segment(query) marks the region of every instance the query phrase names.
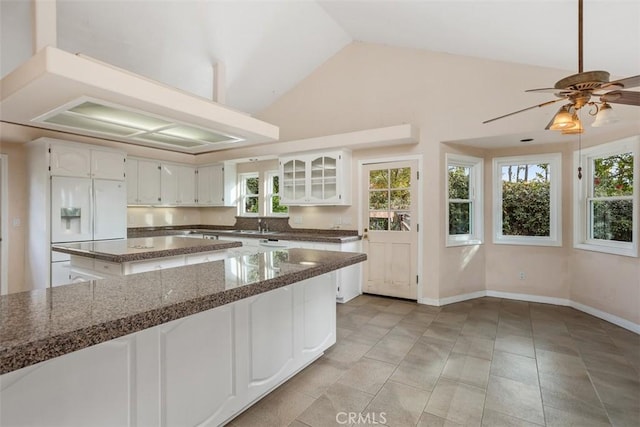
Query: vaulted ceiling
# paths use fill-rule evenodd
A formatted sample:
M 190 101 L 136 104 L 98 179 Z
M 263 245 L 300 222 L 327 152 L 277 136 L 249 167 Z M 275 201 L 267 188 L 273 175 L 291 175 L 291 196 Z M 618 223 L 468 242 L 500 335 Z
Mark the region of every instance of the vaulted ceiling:
M 211 98 L 213 88 L 212 63 L 223 62 L 226 69 L 226 103 L 231 107 L 251 113 L 259 112 L 293 87 L 329 58 L 352 41 L 362 41 L 562 69 L 569 74 L 577 71 L 577 0 L 415 0 L 307 1 L 303 0 L 219 1 L 210 0 L 136 1 L 99 0 L 81 1 L 57 0 L 58 47 L 73 52 L 79 52 L 204 97 Z M 636 0 L 585 0 L 585 69 L 605 69 L 617 78 L 640 74 L 640 2 Z M 2 77 L 32 55 L 31 0 L 1 0 L 2 35 L 0 64 Z

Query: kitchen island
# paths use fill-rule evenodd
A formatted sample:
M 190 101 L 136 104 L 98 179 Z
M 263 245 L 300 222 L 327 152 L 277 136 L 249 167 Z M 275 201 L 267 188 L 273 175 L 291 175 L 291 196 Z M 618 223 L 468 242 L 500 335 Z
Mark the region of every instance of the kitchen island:
M 228 258 L 218 261 L 122 276 L 0 297 L 0 424 L 63 425 L 218 425 L 227 421 L 317 358 L 335 342 L 335 290 L 332 276 L 339 269 L 365 261 L 365 254 L 301 249 L 289 249 Z
M 243 243 L 236 241 L 223 241 L 173 236 L 161 236 L 159 237 L 133 238 L 121 240 L 79 242 L 75 243 L 64 243 L 52 245 L 52 251 L 70 255 L 70 281 L 80 281 L 105 278 L 112 275 L 116 276 L 143 272 L 224 259 L 228 256 L 227 249 L 241 247 Z

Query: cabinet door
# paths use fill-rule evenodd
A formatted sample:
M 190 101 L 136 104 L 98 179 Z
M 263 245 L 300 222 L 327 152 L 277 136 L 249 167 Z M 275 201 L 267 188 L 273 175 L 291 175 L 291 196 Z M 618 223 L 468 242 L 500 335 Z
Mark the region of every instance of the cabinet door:
M 284 204 L 291 203 L 304 203 L 307 197 L 306 188 L 306 178 L 307 174 L 305 161 L 297 159 L 284 159 L 281 163 L 281 199 Z
M 161 164 L 161 172 L 160 183 L 162 204 L 169 205 L 178 205 L 179 170 L 180 166 L 171 164 Z
M 51 175 L 58 176 L 81 177 L 91 177 L 91 151 L 87 147 L 86 149 L 75 146 L 57 145 L 51 145 L 50 163 Z
M 332 155 L 318 155 L 310 160 L 310 184 L 309 201 L 316 203 L 335 203 L 339 199 L 337 183 L 338 173 L 338 156 Z
M 124 180 L 125 172 L 125 155 L 119 152 L 96 150 L 91 150 L 91 170 L 92 178 L 101 179 Z
M 180 166 L 177 168 L 178 174 L 178 180 L 177 197 L 179 205 L 191 205 L 195 204 L 196 194 L 195 195 L 196 187 L 196 181 L 195 168 L 190 166 Z
M 154 161 L 138 160 L 138 203 L 145 204 L 157 204 L 161 202 L 160 186 L 161 178 L 160 164 Z
M 129 158 L 126 162 L 126 174 L 127 196 L 127 204 L 131 205 L 139 203 L 138 196 L 138 160 Z
M 198 171 L 198 186 L 197 197 L 199 205 L 216 205 L 218 206 L 223 204 L 224 190 L 224 184 L 223 165 L 213 165 L 199 168 Z

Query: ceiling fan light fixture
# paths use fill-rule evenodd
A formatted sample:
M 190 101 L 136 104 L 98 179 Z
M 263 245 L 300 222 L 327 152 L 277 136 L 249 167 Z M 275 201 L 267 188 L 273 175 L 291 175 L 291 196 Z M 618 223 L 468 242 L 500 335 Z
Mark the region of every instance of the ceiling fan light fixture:
M 573 115 L 569 112 L 570 105 L 563 105 L 558 111 L 554 117 L 549 129 L 554 130 L 563 130 L 575 126 Z
M 618 122 L 619 120 L 618 116 L 615 113 L 612 108 L 608 103 L 604 102 L 600 107 L 597 114 L 595 119 L 591 126 L 594 127 L 600 127 L 612 124 Z
M 573 126 L 568 127 L 561 130 L 561 133 L 564 135 L 580 134 L 584 133 L 584 129 L 580 120 L 577 114 L 574 113 L 572 117 Z

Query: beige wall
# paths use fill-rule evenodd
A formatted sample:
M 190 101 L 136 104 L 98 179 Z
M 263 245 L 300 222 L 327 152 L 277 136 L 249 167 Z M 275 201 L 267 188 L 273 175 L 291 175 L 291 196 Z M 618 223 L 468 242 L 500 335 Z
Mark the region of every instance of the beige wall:
M 1 143 L 0 148 L 0 153 L 7 155 L 8 171 L 8 260 L 8 289 L 10 293 L 24 290 L 24 276 L 26 231 L 27 223 L 26 209 L 27 203 L 26 170 L 26 151 L 21 144 L 15 144 Z M 15 220 L 19 221 L 20 225 L 14 225 Z
M 429 299 L 451 297 L 484 289 L 565 299 L 569 298 L 637 323 L 640 306 L 637 259 L 576 251 L 572 247 L 572 184 L 576 176 L 572 163 L 576 139 L 559 136 L 556 144 L 496 150 L 481 150 L 441 144 L 447 141 L 537 130 L 555 111 L 538 109 L 487 126 L 480 123 L 485 119 L 502 114 L 512 106 L 513 110 L 549 99 L 542 96 L 539 101 L 523 91 L 536 82 L 555 81 L 569 72 L 488 61 L 443 54 L 354 42 L 325 63 L 300 84 L 263 112 L 259 117 L 280 126 L 283 140 L 299 139 L 410 122 L 420 128 L 420 143 L 413 147 L 400 147 L 381 150 L 354 152 L 354 166 L 360 158 L 379 154 L 396 155 L 419 153 L 423 155 L 423 176 L 422 209 L 424 217 L 423 266 L 423 297 Z M 563 158 L 563 245 L 559 247 L 539 247 L 492 244 L 492 157 L 561 151 Z M 444 155 L 447 151 L 485 157 L 485 245 L 473 247 L 445 247 L 444 188 Z M 615 130 L 584 145 L 592 145 L 628 135 Z M 591 269 L 596 269 L 600 274 L 584 274 L 583 257 L 589 257 Z M 606 277 L 610 286 L 606 294 L 596 283 Z M 344 214 L 358 217 L 356 206 L 345 210 Z M 519 279 L 520 270 L 527 274 L 524 282 Z M 616 274 L 608 274 L 615 266 Z

